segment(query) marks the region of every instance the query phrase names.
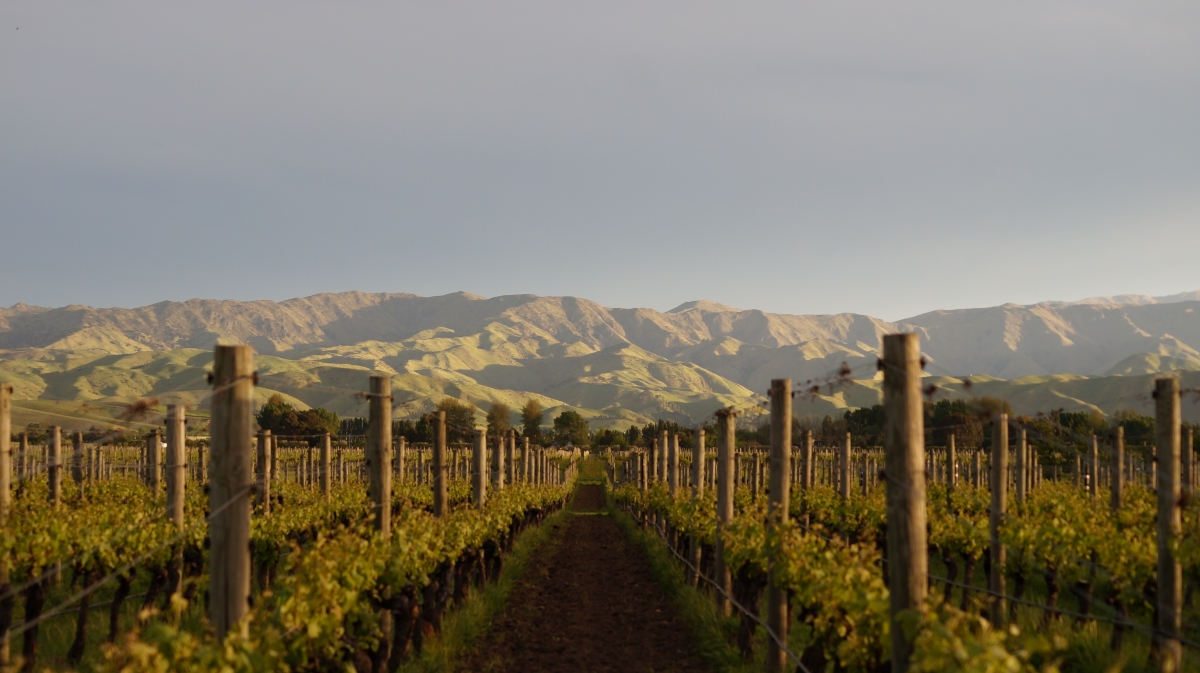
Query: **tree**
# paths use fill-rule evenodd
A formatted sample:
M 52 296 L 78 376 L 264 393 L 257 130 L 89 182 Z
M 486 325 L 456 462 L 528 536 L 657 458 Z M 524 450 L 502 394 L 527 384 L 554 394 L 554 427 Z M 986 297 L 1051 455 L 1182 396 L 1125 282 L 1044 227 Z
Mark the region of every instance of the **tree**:
M 511 429 L 510 414 L 510 410 L 508 406 L 501 402 L 493 402 L 486 416 L 487 431 L 490 436 L 500 436 L 505 434 Z
M 587 446 L 589 442 L 588 422 L 577 412 L 570 410 L 565 410 L 554 420 L 553 429 L 555 442 L 563 446 L 570 444 L 577 446 Z
M 435 410 L 446 412 L 447 441 L 467 441 L 473 436 L 475 429 L 475 406 L 469 402 L 462 401 L 447 397 L 437 403 Z
M 264 430 L 270 430 L 273 434 L 281 436 L 306 436 L 310 444 L 315 445 L 318 439 L 316 436 L 324 433 L 337 434 L 341 428 L 341 423 L 336 413 L 322 408 L 313 408 L 305 410 L 297 410 L 279 394 L 273 394 L 255 416 L 260 428 Z
M 636 445 L 640 441 L 641 433 L 636 425 L 631 424 L 630 428 L 625 433 L 627 445 Z
M 543 410 L 539 402 L 535 399 L 530 399 L 524 406 L 521 411 L 522 436 L 528 438 L 530 442 L 536 444 L 541 442 L 541 426 L 543 418 Z

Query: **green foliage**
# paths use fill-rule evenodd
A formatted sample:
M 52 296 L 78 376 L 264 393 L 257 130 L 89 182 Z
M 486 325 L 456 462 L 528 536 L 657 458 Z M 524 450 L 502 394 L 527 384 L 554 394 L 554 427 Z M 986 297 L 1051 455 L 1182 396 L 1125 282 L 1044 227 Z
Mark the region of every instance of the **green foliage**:
M 553 437 L 555 442 L 561 446 L 572 444 L 580 447 L 589 445 L 589 430 L 587 421 L 577 412 L 570 410 L 565 410 L 556 417 L 553 424 Z
M 882 440 L 884 417 L 882 403 L 873 406 L 847 411 L 843 416 L 847 431 L 853 434 L 855 443 L 862 445 L 882 445 Z
M 628 438 L 624 432 L 606 429 L 602 429 L 595 432 L 591 444 L 594 447 L 611 446 L 624 448 L 628 446 Z
M 522 436 L 528 438 L 530 442 L 536 444 L 541 443 L 541 426 L 543 419 L 543 410 L 539 402 L 535 399 L 530 399 L 524 406 L 521 411 Z
M 493 402 L 486 416 L 487 433 L 491 436 L 500 436 L 504 435 L 511 429 L 510 410 L 508 406 L 501 402 Z
M 276 436 L 304 436 L 319 435 L 324 433 L 337 434 L 341 426 L 337 414 L 322 408 L 316 408 L 305 410 L 297 410 L 285 401 L 281 395 L 275 394 L 270 397 L 268 401 L 255 416 L 260 429 L 269 430 Z
M 437 403 L 435 410 L 445 412 L 446 418 L 447 441 L 454 442 L 469 441 L 473 436 L 476 428 L 475 417 L 476 407 L 469 402 L 447 397 Z

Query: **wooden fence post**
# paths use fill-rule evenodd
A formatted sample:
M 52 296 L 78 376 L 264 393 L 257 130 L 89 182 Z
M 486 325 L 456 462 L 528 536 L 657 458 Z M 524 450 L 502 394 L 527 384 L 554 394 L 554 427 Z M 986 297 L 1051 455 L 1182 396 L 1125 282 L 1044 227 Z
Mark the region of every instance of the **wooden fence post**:
M 1004 570 L 1006 563 L 1006 549 L 1000 540 L 999 530 L 1005 519 L 1007 504 L 1008 470 L 1008 415 L 1002 413 L 995 416 L 992 433 L 991 478 L 991 502 L 989 516 L 990 546 L 990 559 L 989 590 L 992 594 L 989 614 L 989 618 L 995 626 L 1002 629 L 1006 627 L 1007 612 L 1005 595 L 1006 591 L 1006 581 Z
M 922 367 L 918 335 L 914 333 L 885 335 L 883 341 L 883 387 L 887 525 L 887 550 L 891 615 L 892 671 L 899 673 L 907 669 L 913 645 L 897 619 L 902 611 L 922 610 L 927 591 L 926 486 L 923 466 L 924 444 L 923 411 L 920 383 Z
M 434 429 L 434 444 L 432 454 L 432 482 L 434 513 L 435 517 L 442 518 L 448 514 L 445 458 L 447 437 L 445 411 L 438 411 L 433 413 Z
M 1186 429 L 1182 448 L 1181 467 L 1181 491 L 1189 495 L 1193 493 L 1194 487 L 1194 473 L 1195 469 L 1194 464 L 1194 433 L 1193 428 L 1189 425 Z
M 505 483 L 510 485 L 514 483 L 516 440 L 515 430 L 509 429 L 505 441 L 504 461 L 505 475 Z
M 791 379 L 772 379 L 770 391 L 770 440 L 767 531 L 769 536 L 772 530 L 788 522 L 789 494 L 788 468 L 790 464 L 792 405 Z M 778 559 L 771 558 L 769 562 L 768 583 L 768 625 L 782 643 L 787 644 L 789 626 L 787 593 L 786 588 L 778 579 Z M 787 669 L 787 652 L 772 637 L 768 640 L 767 669 L 773 673 L 781 673 Z
M 734 453 L 736 445 L 735 426 L 736 410 L 730 408 L 717 411 L 719 437 L 718 442 L 717 473 L 717 497 L 716 512 L 717 524 L 714 565 L 715 581 L 724 594 L 717 597 L 723 616 L 730 616 L 732 607 L 729 598 L 732 593 L 732 578 L 725 560 L 723 530 L 733 518 L 733 506 L 734 486 L 733 482 L 734 460 Z
M 703 425 L 696 428 L 694 445 L 692 451 L 691 476 L 691 494 L 692 502 L 696 503 L 703 497 L 704 489 L 705 433 Z M 701 564 L 701 544 L 699 538 L 693 534 L 690 541 L 689 553 L 690 561 L 696 570 L 689 570 L 688 574 L 690 583 L 694 586 L 698 586 L 700 579 L 699 569 Z
M 83 463 L 83 455 L 84 451 L 83 442 L 83 432 L 77 431 L 72 434 L 72 479 L 77 485 L 82 484 L 84 480 Z
M 668 488 L 670 495 L 674 498 L 678 490 L 680 484 L 679 463 L 679 440 L 678 435 L 673 433 L 668 437 L 667 464 L 667 474 Z
M 396 459 L 396 473 L 397 477 L 402 483 L 405 479 L 406 461 L 407 446 L 405 437 L 400 437 L 397 442 Z
M 167 445 L 166 468 L 166 488 L 167 518 L 176 524 L 178 530 L 183 531 L 186 475 L 186 430 L 185 407 L 181 405 L 168 405 L 166 417 L 166 435 Z
M 1165 673 L 1177 673 L 1182 670 L 1182 647 L 1179 637 L 1182 626 L 1182 566 L 1171 550 L 1182 532 L 1180 474 L 1180 430 L 1181 418 L 1179 380 L 1175 378 L 1160 378 L 1155 381 L 1156 425 L 1156 444 L 1158 463 L 1157 499 L 1158 503 L 1157 532 L 1158 561 L 1157 566 L 1157 631 L 1154 639 L 1161 671 Z
M 391 379 L 389 375 L 371 375 L 369 382 L 369 413 L 366 458 L 370 472 L 370 495 L 374 511 L 374 528 L 386 539 L 390 533 L 392 477 L 391 442 L 392 426 L 391 412 L 392 408 Z
M 61 502 L 62 465 L 61 432 L 60 426 L 51 426 L 48 432 L 47 443 L 47 458 L 46 462 L 49 488 L 48 498 L 50 503 L 57 504 Z
M 30 469 L 29 464 L 30 458 L 27 432 L 21 432 L 18 438 L 18 462 L 17 475 L 18 481 L 22 482 L 28 478 Z
M 7 383 L 0 383 L 0 529 L 7 525 L 12 501 L 11 419 L 11 406 L 12 386 Z M 6 623 L 0 635 L 0 670 L 7 671 L 10 664 L 9 625 Z M 8 555 L 0 555 L 0 592 L 10 593 L 10 569 L 6 561 Z
M 851 492 L 851 467 L 852 435 L 848 431 L 845 436 L 844 443 L 841 449 L 841 454 L 839 460 L 839 468 L 840 472 L 839 481 L 839 489 L 842 500 L 849 500 Z
M 156 427 L 147 434 L 145 450 L 146 454 L 146 484 L 154 494 L 158 494 L 161 483 L 161 437 L 159 431 Z
M 271 481 L 273 477 L 272 468 L 275 462 L 271 444 L 272 434 L 270 430 L 262 430 L 258 433 L 257 442 L 257 458 L 256 462 L 257 486 L 256 501 L 261 512 L 265 515 L 270 515 Z
M 946 483 L 949 491 L 954 491 L 957 486 L 957 480 L 958 476 L 957 469 L 957 461 L 955 439 L 955 433 L 952 431 L 947 434 L 947 470 Z
M 243 345 L 217 345 L 215 351 L 212 377 L 214 389 L 212 399 L 209 510 L 212 514 L 209 526 L 210 542 L 210 575 L 209 604 L 210 620 L 219 639 L 235 626 L 247 633 L 247 626 L 244 620 L 249 608 L 250 584 L 250 529 L 252 472 L 251 463 L 255 374 L 252 347 Z
M 1098 439 L 1096 435 L 1092 433 L 1090 440 L 1087 469 L 1089 493 L 1093 500 L 1098 497 L 1099 465 Z
M 1024 502 L 1026 495 L 1026 488 L 1027 484 L 1026 479 L 1026 454 L 1027 438 L 1026 429 L 1022 426 L 1017 428 L 1016 447 L 1015 445 L 1016 457 L 1014 471 L 1014 481 L 1016 489 L 1015 498 L 1018 505 Z
M 1114 513 L 1121 509 L 1123 500 L 1125 449 L 1124 426 L 1117 426 L 1113 433 L 1113 449 L 1111 475 L 1111 508 Z
M 669 437 L 667 430 L 663 429 L 660 433 L 657 457 L 658 461 L 657 469 L 658 481 L 667 482 L 669 477 L 668 472 Z
M 320 455 L 320 489 L 327 501 L 331 495 L 331 476 L 332 458 L 331 437 L 329 432 L 323 433 Z
M 498 492 L 504 487 L 503 460 L 503 453 L 504 439 L 503 435 L 497 435 L 491 447 L 491 454 L 489 462 L 491 485 L 491 490 Z
M 522 437 L 522 448 L 521 473 L 522 481 L 527 484 L 532 483 L 530 476 L 531 459 L 530 452 L 530 442 L 528 437 Z
M 486 502 L 487 490 L 487 439 L 486 428 L 478 428 L 476 431 L 473 456 L 472 487 L 473 504 L 478 508 L 483 508 Z

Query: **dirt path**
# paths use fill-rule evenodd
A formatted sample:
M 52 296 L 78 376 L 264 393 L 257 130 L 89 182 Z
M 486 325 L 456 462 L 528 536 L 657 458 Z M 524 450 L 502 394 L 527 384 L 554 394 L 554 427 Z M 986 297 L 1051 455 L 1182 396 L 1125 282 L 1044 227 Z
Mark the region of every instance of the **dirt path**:
M 553 542 L 537 552 L 510 593 L 508 606 L 460 670 L 541 672 L 546 671 L 700 671 L 706 669 L 695 655 L 685 624 L 651 575 L 651 569 L 641 550 L 633 546 L 609 515 L 569 515 L 564 518 Z M 572 507 L 577 512 L 604 510 L 604 491 L 601 486 L 580 486 Z

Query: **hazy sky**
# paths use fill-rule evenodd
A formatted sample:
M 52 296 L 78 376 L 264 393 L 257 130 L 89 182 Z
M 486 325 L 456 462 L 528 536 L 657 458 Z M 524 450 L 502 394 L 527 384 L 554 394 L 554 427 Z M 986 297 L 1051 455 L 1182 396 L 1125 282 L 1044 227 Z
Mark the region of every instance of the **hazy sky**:
M 278 299 L 339 290 L 579 295 L 610 305 L 667 308 L 697 297 L 780 312 L 863 312 L 892 320 L 935 309 L 1125 293 L 1169 294 L 1200 287 L 1200 2 L 785 3 L 615 2 L 12 2 L 0 9 L 0 304 L 130 306 L 192 298 Z

